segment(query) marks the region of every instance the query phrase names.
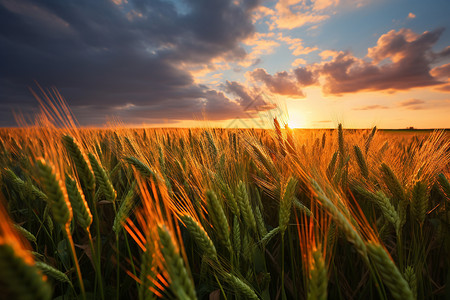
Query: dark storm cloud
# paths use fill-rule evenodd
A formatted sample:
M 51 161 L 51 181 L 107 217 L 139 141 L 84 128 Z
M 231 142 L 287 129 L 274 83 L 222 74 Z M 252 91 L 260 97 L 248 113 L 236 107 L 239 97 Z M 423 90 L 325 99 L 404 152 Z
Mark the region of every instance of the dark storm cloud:
M 215 118 L 233 117 L 241 107 L 228 99 L 222 94 L 195 83 L 186 66 L 201 63 L 208 64 L 213 58 L 224 57 L 238 59 L 247 55 L 238 43 L 254 32 L 250 14 L 259 1 L 241 1 L 238 5 L 231 1 L 220 0 L 164 1 L 157 0 L 101 1 L 24 1 L 0 0 L 0 54 L 2 65 L 0 72 L 0 101 L 3 106 L 26 107 L 36 102 L 26 88 L 36 80 L 43 86 L 56 86 L 61 92 L 83 123 L 91 121 L 96 113 L 103 115 L 111 114 L 142 118 L 165 114 L 167 119 L 192 119 L 192 113 L 201 113 L 202 108 Z M 11 123 L 11 112 L 2 116 L 4 121 L 0 125 Z

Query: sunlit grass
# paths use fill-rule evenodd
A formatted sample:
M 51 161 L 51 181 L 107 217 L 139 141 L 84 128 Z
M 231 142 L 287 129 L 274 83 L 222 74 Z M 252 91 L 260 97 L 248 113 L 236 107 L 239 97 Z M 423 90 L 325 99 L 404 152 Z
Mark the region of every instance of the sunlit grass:
M 292 130 L 301 119 L 289 121 L 289 126 L 275 119 L 270 130 L 200 128 L 194 129 L 133 129 L 117 125 L 106 129 L 78 129 L 63 101 L 43 100 L 44 109 L 31 127 L 0 131 L 0 163 L 2 167 L 2 192 L 6 201 L 0 225 L 0 246 L 9 245 L 13 254 L 34 272 L 43 288 L 50 282 L 54 297 L 74 298 L 83 295 L 88 299 L 155 299 L 209 299 L 403 299 L 444 298 L 449 296 L 446 285 L 449 277 L 450 238 L 449 215 L 450 141 L 446 133 L 383 132 L 376 129 L 348 130 L 340 126 L 335 130 Z M 1 255 L 0 288 L 12 294 L 27 284 L 18 279 L 12 284 L 4 275 L 14 272 Z M 65 209 L 70 207 L 74 218 L 66 218 Z M 46 277 L 34 267 L 45 266 Z M 31 245 L 22 242 L 21 235 L 32 240 Z M 13 231 L 12 222 L 24 230 Z

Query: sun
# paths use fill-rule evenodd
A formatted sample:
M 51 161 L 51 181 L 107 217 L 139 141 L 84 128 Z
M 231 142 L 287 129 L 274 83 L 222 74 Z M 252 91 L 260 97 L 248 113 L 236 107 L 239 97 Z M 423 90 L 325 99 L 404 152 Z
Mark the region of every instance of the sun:
M 290 116 L 289 115 L 288 126 L 293 129 L 294 128 L 304 128 L 306 127 L 306 123 L 303 117 L 297 114 L 296 115 Z

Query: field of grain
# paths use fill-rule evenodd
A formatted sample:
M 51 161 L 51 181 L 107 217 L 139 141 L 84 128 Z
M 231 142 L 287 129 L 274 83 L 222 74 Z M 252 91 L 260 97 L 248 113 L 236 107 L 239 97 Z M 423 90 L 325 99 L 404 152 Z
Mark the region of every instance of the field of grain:
M 335 299 L 441 299 L 450 297 L 450 139 L 444 132 L 396 133 L 373 130 L 346 130 L 340 125 L 334 130 L 290 130 L 275 120 L 272 130 L 230 129 L 133 129 L 117 126 L 107 129 L 79 129 L 70 122 L 57 127 L 49 116 L 40 118 L 34 127 L 0 130 L 0 156 L 2 197 L 0 214 L 0 294 L 7 299 Z

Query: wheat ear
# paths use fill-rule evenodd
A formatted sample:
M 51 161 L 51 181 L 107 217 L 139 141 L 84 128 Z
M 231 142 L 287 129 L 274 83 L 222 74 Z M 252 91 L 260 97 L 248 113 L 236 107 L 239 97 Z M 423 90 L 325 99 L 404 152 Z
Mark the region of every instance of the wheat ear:
M 360 169 L 360 171 L 364 178 L 368 179 L 369 172 L 366 161 L 362 152 L 360 148 L 356 145 L 354 146 L 354 150 L 356 158 L 357 163 Z
M 417 280 L 415 271 L 413 267 L 412 266 L 408 266 L 404 272 L 404 277 L 408 284 L 413 294 L 413 298 L 416 299 L 417 299 Z
M 161 251 L 164 257 L 167 266 L 167 270 L 169 274 L 171 281 L 171 286 L 174 291 L 177 295 L 179 299 L 197 299 L 194 284 L 185 267 L 184 262 L 176 246 L 170 233 L 164 224 L 163 226 L 158 226 L 158 234 L 160 239 L 161 247 Z
M 450 200 L 450 184 L 445 175 L 441 173 L 438 176 L 438 181 L 443 192 L 447 198 L 447 200 Z
M 209 258 L 216 262 L 218 261 L 217 256 L 217 252 L 215 247 L 213 243 L 201 225 L 197 222 L 189 215 L 184 215 L 179 217 L 186 227 L 188 231 L 196 243 L 205 255 Z
M 21 256 L 17 254 L 12 246 L 8 244 L 0 244 L 0 286 L 4 287 L 1 297 L 5 299 L 32 300 L 47 300 L 51 299 L 51 290 L 49 286 L 35 266 L 35 265 L 27 263 Z
M 89 207 L 85 199 L 84 194 L 81 189 L 79 189 L 77 182 L 71 178 L 66 173 L 66 180 L 65 180 L 68 196 L 73 210 L 74 216 L 79 225 L 86 231 L 89 231 L 89 228 L 92 222 L 92 215 L 90 211 Z
M 19 233 L 29 241 L 35 244 L 36 244 L 36 237 L 30 232 L 28 230 L 17 224 L 13 224 L 14 227 L 18 232 Z
M 74 138 L 68 135 L 64 135 L 62 139 L 65 147 L 75 165 L 77 172 L 79 178 L 82 183 L 82 187 L 86 189 L 85 192 L 89 191 L 89 194 L 93 192 L 95 188 L 95 179 L 89 166 L 85 155 L 78 143 L 74 139 Z
M 411 211 L 413 215 L 420 224 L 422 224 L 423 223 L 427 212 L 428 204 L 428 189 L 426 184 L 421 181 L 417 181 L 412 190 Z
M 328 282 L 327 271 L 324 260 L 322 254 L 320 250 L 317 250 L 312 253 L 312 263 L 310 271 L 309 287 L 308 291 L 308 295 L 307 300 L 327 300 L 327 290 Z
M 95 175 L 95 178 L 99 185 L 100 190 L 108 201 L 114 202 L 117 194 L 105 170 L 100 164 L 96 158 L 92 153 L 89 153 L 88 156 L 93 170 Z
M 407 198 L 406 197 L 402 185 L 394 173 L 391 169 L 387 164 L 383 163 L 381 166 L 381 170 L 383 177 L 385 183 L 388 188 L 394 197 L 397 203 L 402 201 Z
M 130 164 L 135 167 L 144 178 L 149 178 L 153 179 L 157 177 L 156 176 L 154 172 L 144 163 L 139 160 L 138 158 L 131 156 L 130 157 L 126 157 L 125 160 Z
M 324 193 L 320 186 L 319 186 L 315 180 L 311 179 L 311 184 L 313 188 L 317 194 L 317 197 L 323 207 L 330 215 L 333 219 L 337 226 L 342 230 L 346 237 L 349 242 L 353 243 L 357 251 L 362 255 L 364 259 L 367 259 L 367 249 L 365 244 L 360 235 L 352 225 L 348 219 L 334 204 Z
M 122 227 L 122 223 L 130 216 L 130 213 L 133 208 L 135 204 L 135 200 L 134 200 L 136 196 L 135 189 L 135 185 L 134 182 L 132 186 L 126 195 L 119 208 L 114 219 L 113 226 L 112 228 L 115 233 L 118 234 Z
M 229 274 L 226 279 L 233 288 L 246 299 L 259 299 L 259 298 L 253 289 L 246 283 L 236 276 L 232 274 Z
M 154 286 L 152 279 L 155 275 L 152 269 L 153 264 L 154 250 L 152 246 L 151 242 L 147 241 L 146 244 L 146 250 L 142 253 L 141 257 L 140 280 L 140 284 L 139 288 L 138 295 L 139 300 L 151 300 L 155 298 L 153 293 L 150 288 Z
M 384 284 L 387 285 L 394 299 L 401 300 L 413 300 L 413 295 L 409 286 L 407 282 L 402 275 L 386 251 L 381 245 L 371 242 L 367 244 L 367 248 L 370 256 L 374 263 L 374 265 L 379 271 Z
M 282 235 L 284 235 L 285 230 L 286 230 L 289 223 L 292 205 L 295 194 L 298 181 L 294 178 L 290 177 L 286 184 L 281 187 L 283 187 L 280 201 L 279 216 L 279 228 Z
M 53 173 L 53 167 L 42 159 L 37 161 L 37 165 L 41 181 L 47 196 L 49 205 L 53 215 L 55 221 L 59 224 L 64 228 L 71 221 L 72 217 L 72 208 L 69 201 L 65 190 L 62 185 L 62 183 L 56 173 Z
M 227 219 L 223 210 L 223 208 L 216 195 L 213 191 L 209 191 L 206 193 L 207 197 L 207 203 L 208 213 L 211 215 L 212 223 L 222 244 L 227 247 L 227 249 L 231 250 L 231 246 L 229 226 Z
M 49 276 L 59 281 L 67 283 L 71 286 L 72 286 L 72 284 L 66 274 L 47 264 L 42 262 L 35 262 L 36 267 L 44 274 Z
M 356 186 L 355 189 L 358 193 L 362 195 L 369 200 L 379 207 L 383 215 L 390 223 L 394 225 L 395 229 L 398 231 L 400 228 L 400 219 L 398 214 L 394 207 L 390 201 L 384 193 L 380 191 L 373 193 L 360 186 Z
M 257 227 L 255 217 L 253 213 L 253 211 L 249 198 L 246 186 L 245 185 L 242 181 L 240 181 L 237 188 L 237 197 L 240 208 L 240 211 L 245 224 L 253 230 L 253 232 L 257 233 Z

